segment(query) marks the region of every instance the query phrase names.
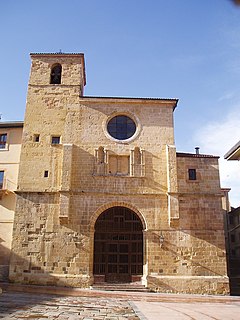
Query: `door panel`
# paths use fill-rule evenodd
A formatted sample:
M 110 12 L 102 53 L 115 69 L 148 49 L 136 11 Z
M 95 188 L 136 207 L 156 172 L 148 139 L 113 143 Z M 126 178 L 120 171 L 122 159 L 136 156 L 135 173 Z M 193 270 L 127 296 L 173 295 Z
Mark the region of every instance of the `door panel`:
M 142 223 L 135 213 L 128 209 L 123 207 L 114 207 L 104 212 L 98 219 L 95 226 L 94 253 L 94 275 L 105 275 L 105 280 L 109 282 L 131 282 L 131 275 L 142 275 L 143 265 L 143 244 Z

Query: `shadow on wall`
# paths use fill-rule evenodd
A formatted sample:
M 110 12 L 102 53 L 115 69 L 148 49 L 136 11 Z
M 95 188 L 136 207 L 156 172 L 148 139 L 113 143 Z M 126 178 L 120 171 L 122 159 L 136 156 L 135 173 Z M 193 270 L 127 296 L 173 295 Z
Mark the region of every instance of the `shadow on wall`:
M 27 285 L 15 283 L 14 284 L 0 281 L 0 288 L 4 291 L 0 295 L 0 318 L 8 319 L 11 318 L 17 319 L 24 318 L 38 319 L 49 318 L 54 319 L 65 315 L 67 320 L 69 317 L 69 311 L 77 317 L 82 317 L 79 315 L 83 315 L 87 317 L 96 315 L 96 307 L 99 311 L 106 308 L 107 298 L 103 298 L 101 292 L 99 293 L 84 289 L 82 290 L 64 287 L 53 287 L 37 285 Z M 117 307 L 117 299 L 116 301 L 116 305 L 109 305 L 107 310 L 112 309 L 114 313 L 122 314 L 122 306 Z M 42 276 L 46 275 L 46 272 L 32 264 L 31 269 Z M 13 253 L 15 261 L 26 265 L 26 260 Z M 59 284 L 64 286 L 63 281 Z M 124 309 L 124 314 L 126 314 L 126 309 Z M 53 279 L 55 276 L 49 276 Z M 119 311 L 115 310 L 119 307 Z M 130 310 L 134 314 L 134 312 Z
M 76 304 L 77 310 L 79 312 L 85 309 L 86 301 L 84 297 L 87 297 L 87 303 L 93 303 L 94 306 L 99 303 L 96 301 L 97 293 L 96 293 L 93 298 L 91 290 L 85 290 L 87 289 L 79 290 L 78 288 L 66 287 L 64 280 L 58 279 L 35 264 L 31 263 L 31 259 L 27 260 L 15 253 L 11 252 L 11 259 L 14 260 L 14 265 L 11 266 L 12 269 L 18 270 L 18 266 L 24 266 L 29 268 L 23 271 L 23 275 L 26 275 L 31 272 L 33 276 L 35 275 L 41 278 L 48 277 L 48 282 L 44 285 L 35 284 L 34 276 L 31 281 L 28 281 L 28 285 L 24 284 L 24 281 L 7 282 L 6 279 L 0 281 L 0 288 L 4 291 L 0 295 L 0 314 L 4 313 L 6 316 L 6 320 L 10 314 L 14 315 L 17 311 L 19 317 L 23 312 L 23 317 L 28 317 L 32 315 L 33 318 L 39 317 L 43 318 L 46 317 L 46 309 L 53 307 L 53 312 L 56 311 L 56 306 L 66 304 L 66 300 L 61 302 L 64 296 L 75 296 L 74 301 L 79 300 Z M 36 308 L 32 311 L 31 309 L 38 305 L 40 305 L 39 309 L 36 313 Z M 10 256 L 10 251 L 6 252 L 7 256 Z M 58 286 L 53 285 L 57 280 Z M 98 297 L 102 297 L 100 293 Z M 72 305 L 73 308 L 76 305 Z M 26 316 L 25 316 L 25 312 L 27 312 Z M 9 292 L 14 292 L 13 294 Z
M 175 267 L 169 271 L 169 275 L 176 275 L 178 274 L 196 276 L 226 276 L 226 271 L 225 267 L 226 263 L 226 259 L 224 243 L 224 238 L 223 231 L 216 232 L 215 230 L 182 230 L 172 229 L 163 231 L 164 240 L 161 246 L 161 265 L 164 266 L 163 261 L 166 260 L 167 262 L 170 257 L 174 263 Z M 151 241 L 157 246 L 160 244 L 160 238 L 159 233 L 152 233 Z M 223 236 L 223 242 L 221 240 Z
M 97 192 L 106 192 L 106 190 L 118 192 L 119 185 L 119 177 L 111 177 L 112 184 L 107 185 L 105 177 L 93 177 L 92 172 L 94 161 L 93 155 L 75 146 L 73 157 L 74 165 L 72 175 L 73 179 L 72 184 L 74 194 L 72 204 L 70 200 L 69 220 L 67 224 L 59 223 L 59 193 L 18 193 L 19 200 L 17 204 L 15 229 L 15 241 L 19 242 L 12 252 L 11 280 L 19 283 L 38 284 L 53 286 L 71 286 L 88 287 L 90 282 L 92 251 L 92 246 L 90 236 L 89 223 L 91 215 L 96 207 L 92 197 L 87 193 L 96 187 Z M 200 219 L 198 207 L 195 208 L 189 229 L 184 221 L 189 221 L 189 217 L 180 216 L 181 224 L 178 229 L 166 231 L 163 249 L 184 263 L 188 260 L 188 264 L 196 267 L 195 275 L 215 275 L 219 273 L 209 269 L 207 261 L 203 261 L 204 255 L 202 249 L 205 243 L 207 257 L 212 246 L 222 255 L 222 244 L 216 236 L 214 229 L 217 225 L 211 226 L 203 225 Z M 171 232 L 179 232 L 179 236 L 187 235 L 186 239 L 176 245 L 175 241 L 176 237 L 171 237 Z M 109 195 L 108 198 L 116 201 L 122 198 L 122 193 Z M 194 241 L 191 248 L 201 247 L 198 252 L 189 252 L 189 240 Z M 102 196 L 98 202 L 98 206 L 105 203 L 106 199 Z M 93 179 L 101 179 L 102 185 L 96 183 L 92 184 Z M 88 171 L 88 175 L 82 173 L 83 168 Z M 126 192 L 124 183 L 120 187 Z M 124 182 L 128 178 L 120 178 Z M 18 255 L 20 251 L 24 258 Z M 199 229 L 193 229 L 194 225 Z
M 5 208 L 5 210 L 8 210 L 13 212 L 15 208 L 16 201 L 16 197 L 14 193 L 10 193 L 6 196 L 3 196 L 1 200 L 1 206 Z M 15 185 L 14 186 L 15 188 Z
M 18 288 L 21 293 L 14 295 L 17 300 L 11 301 L 13 300 L 9 301 L 8 293 L 6 293 L 6 290 L 11 291 L 11 285 L 8 281 L 9 267 L 9 258 L 11 253 L 9 249 L 0 244 L 0 252 L 2 253 L 0 259 L 1 266 L 0 269 L 0 287 L 3 291 L 0 297 L 0 313 L 6 313 L 6 318 L 17 311 L 24 310 L 28 309 L 37 304 L 43 304 L 47 301 L 48 302 L 52 300 L 54 296 L 47 295 L 49 296 L 38 294 L 34 295 L 30 294 L 25 294 L 25 297 L 22 296 L 22 294 L 25 290 L 24 285 L 22 288 Z M 24 259 L 14 254 L 16 259 L 20 263 L 25 264 Z M 37 292 L 33 287 L 32 292 Z M 3 267 L 3 262 L 7 263 Z M 17 289 L 12 288 L 15 292 Z
M 88 268 L 81 262 L 86 260 L 88 247 L 88 238 L 81 233 L 81 227 L 79 224 L 75 231 L 71 229 L 72 225 L 61 225 L 59 219 L 59 193 L 41 193 L 19 193 L 17 194 L 18 199 L 16 209 L 13 236 L 10 270 L 10 280 L 14 282 L 29 284 L 33 284 L 66 286 L 66 281 L 69 286 L 89 287 L 89 283 Z
M 171 254 L 174 258 L 175 262 L 177 262 L 181 265 L 186 267 L 186 269 L 190 268 L 194 271 L 189 273 L 194 276 L 222 276 L 223 274 L 213 269 L 217 266 L 213 264 L 211 269 L 208 263 L 208 258 L 204 260 L 204 256 L 206 257 L 200 248 L 196 244 L 196 247 L 178 247 L 170 241 L 164 240 L 162 247 L 163 252 L 166 254 Z M 211 244 L 206 241 L 205 246 L 207 251 L 211 252 Z M 159 236 L 155 235 L 153 238 L 153 242 L 159 243 Z M 198 241 L 197 237 L 194 241 Z M 201 249 L 203 246 L 201 243 Z M 182 234 L 185 233 L 181 231 Z
M 74 144 L 72 157 L 71 188 L 72 191 L 92 192 L 96 192 L 110 194 L 114 193 L 120 195 L 130 193 L 134 194 L 151 193 L 162 193 L 167 191 L 167 186 L 163 184 L 166 180 L 168 178 L 160 178 L 164 181 L 162 184 L 158 183 L 160 175 L 162 177 L 161 171 L 161 156 L 154 156 L 152 153 L 145 151 L 145 167 L 144 169 L 145 173 L 143 177 L 135 176 L 129 177 L 129 174 L 120 174 L 122 173 L 111 174 L 103 171 L 102 169 L 100 174 L 96 164 L 97 160 L 95 156 L 89 152 L 75 145 Z M 127 154 L 119 152 L 118 155 L 109 149 L 109 154 L 121 156 Z M 153 170 L 155 166 L 156 170 Z M 130 156 L 130 151 L 128 155 Z M 107 164 L 100 164 L 103 165 Z
M 1 237 L 0 239 L 0 282 L 3 281 L 8 281 L 9 269 L 10 254 L 10 250 L 3 245 L 4 241 Z
M 27 260 L 20 256 L 15 253 L 11 252 L 8 248 L 6 248 L 0 244 L 0 251 L 4 253 L 3 254 L 1 258 L 3 257 L 2 261 L 6 263 L 1 271 L 3 271 L 3 272 L 0 276 L 0 288 L 1 286 L 1 282 L 8 282 L 9 278 L 9 269 L 10 255 L 12 260 L 14 261 L 14 265 L 11 266 L 13 270 L 17 272 L 18 268 L 18 266 L 23 266 L 25 267 L 23 273 L 23 281 L 15 281 L 15 283 L 24 283 L 24 274 L 26 275 L 30 273 L 34 274 L 48 277 L 49 281 L 47 284 L 51 285 L 56 281 L 52 279 L 55 279 L 55 276 L 53 276 L 48 272 L 47 272 L 38 266 L 32 263 L 31 259 Z M 59 285 L 64 287 L 65 285 L 64 281 L 59 280 Z M 32 284 L 34 284 L 34 280 L 33 279 Z M 31 284 L 31 280 L 29 283 Z M 10 283 L 12 282 L 11 280 Z

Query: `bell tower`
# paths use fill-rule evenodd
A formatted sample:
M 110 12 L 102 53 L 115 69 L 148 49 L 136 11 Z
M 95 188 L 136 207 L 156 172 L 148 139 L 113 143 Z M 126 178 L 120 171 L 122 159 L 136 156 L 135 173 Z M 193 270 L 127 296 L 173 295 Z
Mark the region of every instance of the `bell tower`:
M 69 108 L 79 105 L 79 100 L 83 95 L 84 87 L 86 83 L 85 71 L 84 54 L 80 53 L 31 53 L 30 56 L 32 61 L 30 77 L 28 87 L 22 146 L 21 163 L 19 171 L 18 191 L 54 190 L 59 188 L 60 178 L 58 173 L 61 161 L 61 148 L 66 142 L 66 132 L 68 132 L 68 123 L 66 123 L 66 118 Z
M 84 58 L 84 54 L 80 53 L 31 53 L 30 55 L 32 62 L 30 78 L 29 83 L 29 87 L 34 86 L 47 86 L 49 90 L 53 86 L 59 85 L 63 90 L 67 87 L 71 86 L 79 88 L 79 96 L 83 96 L 83 90 L 86 83 L 85 68 Z

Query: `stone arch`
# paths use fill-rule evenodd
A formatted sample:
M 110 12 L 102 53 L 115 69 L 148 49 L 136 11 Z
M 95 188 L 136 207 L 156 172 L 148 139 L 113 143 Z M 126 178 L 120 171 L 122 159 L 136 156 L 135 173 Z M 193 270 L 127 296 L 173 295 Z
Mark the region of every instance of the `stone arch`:
M 54 64 L 51 68 L 50 80 L 50 84 L 61 84 L 62 70 L 62 65 L 58 63 Z
M 90 241 L 92 249 L 92 254 L 90 266 L 90 271 L 94 282 L 102 281 L 111 282 L 131 282 L 140 281 L 145 276 L 146 254 L 146 240 L 144 235 L 146 230 L 146 223 L 144 218 L 137 208 L 131 204 L 120 201 L 115 201 L 101 206 L 95 213 L 91 220 L 90 227 Z
M 125 207 L 131 210 L 138 216 L 142 223 L 143 227 L 143 231 L 146 231 L 147 229 L 147 224 L 145 219 L 138 209 L 133 205 L 126 202 L 119 201 L 115 201 L 103 205 L 98 208 L 93 215 L 90 222 L 90 230 L 91 234 L 94 234 L 95 224 L 99 216 L 105 211 L 110 208 L 118 206 L 121 207 Z

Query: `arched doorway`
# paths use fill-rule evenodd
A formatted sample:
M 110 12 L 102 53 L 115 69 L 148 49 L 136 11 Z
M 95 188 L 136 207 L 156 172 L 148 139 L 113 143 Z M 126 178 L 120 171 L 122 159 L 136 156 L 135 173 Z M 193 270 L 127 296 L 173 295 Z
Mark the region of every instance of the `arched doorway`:
M 94 274 L 95 278 L 100 277 L 103 281 L 110 282 L 129 282 L 140 279 L 143 273 L 143 226 L 139 217 L 131 210 L 125 207 L 118 206 L 107 209 L 100 215 L 95 224 L 94 247 Z

